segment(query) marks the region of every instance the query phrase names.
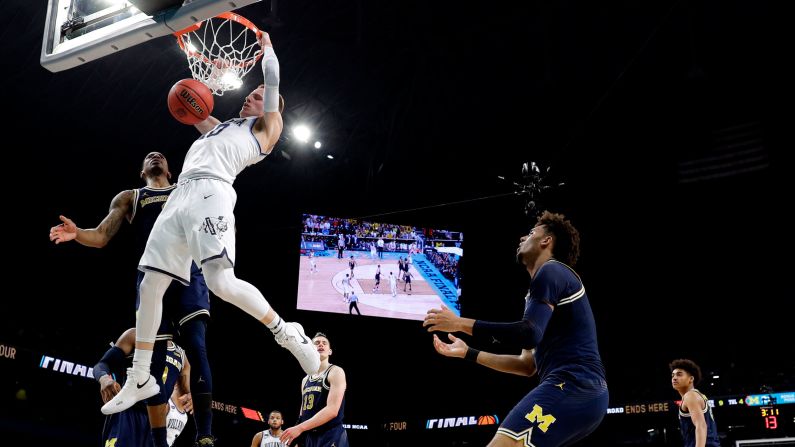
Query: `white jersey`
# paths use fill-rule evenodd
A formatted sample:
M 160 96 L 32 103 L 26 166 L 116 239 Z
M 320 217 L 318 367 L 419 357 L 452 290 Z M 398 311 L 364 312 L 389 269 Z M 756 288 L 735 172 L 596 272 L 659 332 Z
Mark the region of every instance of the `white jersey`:
M 172 446 L 177 438 L 183 430 L 187 422 L 188 418 L 187 413 L 180 411 L 172 400 L 169 398 L 169 411 L 167 417 L 167 442 L 169 446 Z
M 236 118 L 220 123 L 193 143 L 185 158 L 180 179 L 214 178 L 233 183 L 236 177 L 243 169 L 264 159 L 266 155 L 252 131 L 257 117 L 248 118 Z
M 262 438 L 260 443 L 260 447 L 287 447 L 287 445 L 281 442 L 278 437 L 272 436 L 270 430 L 266 430 L 262 432 Z

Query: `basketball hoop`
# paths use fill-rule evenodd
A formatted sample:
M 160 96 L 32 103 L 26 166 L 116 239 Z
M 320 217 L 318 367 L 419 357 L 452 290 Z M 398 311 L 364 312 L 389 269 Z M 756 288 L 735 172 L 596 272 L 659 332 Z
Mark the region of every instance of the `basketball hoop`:
M 262 33 L 251 21 L 237 14 L 227 12 L 191 26 L 174 34 L 181 49 L 186 55 L 193 78 L 207 85 L 214 94 L 220 96 L 226 91 L 240 88 L 243 78 L 254 66 L 263 53 L 259 41 Z

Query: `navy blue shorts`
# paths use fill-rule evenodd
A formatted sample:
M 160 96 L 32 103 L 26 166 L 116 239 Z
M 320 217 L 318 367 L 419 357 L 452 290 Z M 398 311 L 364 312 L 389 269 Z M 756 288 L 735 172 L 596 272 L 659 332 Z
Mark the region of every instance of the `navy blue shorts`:
M 516 440 L 523 440 L 525 446 L 546 447 L 565 446 L 580 440 L 595 430 L 602 420 L 608 407 L 608 389 L 605 381 L 600 379 L 586 379 L 562 378 L 559 376 L 546 379 L 522 399 L 511 411 L 496 432 Z
M 191 319 L 201 315 L 209 316 L 210 303 L 209 298 L 209 290 L 200 269 L 193 262 L 191 269 L 190 286 L 185 286 L 177 281 L 172 281 L 163 298 L 163 315 L 157 335 L 174 335 L 177 328 Z M 136 309 L 140 306 L 140 285 L 145 272 L 138 271 Z
M 117 447 L 153 447 L 154 445 L 151 434 L 151 430 L 146 409 L 143 405 L 137 404 L 129 409 L 106 417 L 105 426 L 103 430 L 103 445 Z
M 306 432 L 305 435 L 304 441 L 301 445 L 304 447 L 348 447 L 347 433 L 342 424 L 322 432 Z

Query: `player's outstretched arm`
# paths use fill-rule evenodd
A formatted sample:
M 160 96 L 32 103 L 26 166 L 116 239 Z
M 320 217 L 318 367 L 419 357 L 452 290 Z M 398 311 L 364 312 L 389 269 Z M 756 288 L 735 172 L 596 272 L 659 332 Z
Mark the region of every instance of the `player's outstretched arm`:
M 482 351 L 477 351 L 473 360 L 482 365 L 497 371 L 530 377 L 536 373 L 536 367 L 533 354 L 531 350 L 523 350 L 520 355 L 503 355 L 490 353 Z M 434 347 L 439 354 L 449 357 L 465 358 L 469 349 L 468 345 L 462 340 L 448 333 L 448 338 L 452 343 L 444 343 L 438 336 L 434 334 Z
M 127 190 L 120 193 L 112 200 L 108 214 L 96 228 L 88 229 L 84 229 L 78 228 L 72 220 L 64 216 L 60 216 L 61 224 L 51 228 L 50 233 L 50 240 L 57 244 L 68 241 L 75 240 L 79 243 L 86 246 L 98 248 L 104 247 L 117 233 L 124 219 L 130 215 L 132 208 L 135 193 L 131 190 Z
M 423 327 L 427 327 L 428 332 L 436 331 L 447 332 L 462 332 L 471 335 L 475 321 L 472 319 L 460 317 L 446 307 L 442 305 L 440 309 L 432 309 L 428 310 L 423 323 Z

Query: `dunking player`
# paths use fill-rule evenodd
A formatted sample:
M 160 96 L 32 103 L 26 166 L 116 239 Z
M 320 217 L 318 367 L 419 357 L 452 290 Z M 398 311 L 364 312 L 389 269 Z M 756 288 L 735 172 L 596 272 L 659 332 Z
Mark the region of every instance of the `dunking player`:
M 585 437 L 597 427 L 606 413 L 608 402 L 608 392 L 597 344 L 595 322 L 583 284 L 572 268 L 579 256 L 579 233 L 563 215 L 544 212 L 529 235 L 522 237 L 516 259 L 525 266 L 531 278 L 523 320 L 512 323 L 497 323 L 459 317 L 447 309 L 431 309 L 422 324 L 430 331 L 463 332 L 491 342 L 516 339 L 523 348 L 521 355 L 497 355 L 470 348 L 461 340 L 449 333 L 450 344 L 445 344 L 434 334 L 434 347 L 442 355 L 469 359 L 498 371 L 531 377 L 538 371 L 540 384 L 523 398 L 507 416 L 490 443 L 491 447 L 536 445 L 545 447 L 567 445 Z
M 284 447 L 287 445 L 278 440 L 282 434 L 283 417 L 281 412 L 277 410 L 273 410 L 269 415 L 268 423 L 269 429 L 257 433 L 252 440 L 251 447 Z
M 698 365 L 689 359 L 677 359 L 670 363 L 672 387 L 682 396 L 682 402 L 679 409 L 680 430 L 684 441 L 684 447 L 720 447 L 720 443 L 715 420 L 706 396 L 697 390 L 695 386 L 701 380 L 701 371 Z
M 156 339 L 153 371 L 160 371 L 164 366 L 167 340 L 172 338 L 175 328 L 179 329 L 180 343 L 184 346 L 189 357 L 193 359 L 193 373 L 191 377 L 191 387 L 193 394 L 197 441 L 212 439 L 212 378 L 206 348 L 206 333 L 210 307 L 209 292 L 200 269 L 193 262 L 191 266 L 189 287 L 175 281 L 168 287 L 163 301 L 165 315 L 158 330 Z M 57 244 L 73 240 L 85 246 L 100 248 L 105 246 L 118 232 L 125 219 L 131 224 L 135 233 L 136 253 L 139 257 L 143 251 L 152 228 L 166 201 L 177 186 L 170 184 L 171 175 L 166 158 L 160 152 L 151 152 L 144 158 L 140 175 L 146 183 L 145 187 L 119 192 L 111 202 L 109 213 L 95 229 L 80 229 L 68 218 L 59 216 L 63 223 L 50 229 L 50 239 Z M 165 407 L 169 395 L 162 389 L 159 394 L 147 401 L 148 405 Z M 139 271 L 136 285 L 139 290 L 144 273 Z M 155 441 L 158 446 L 166 442 L 164 438 Z M 137 297 L 136 308 L 140 305 L 140 292 Z
M 192 403 L 189 387 L 190 365 L 184 351 L 170 340 L 165 352 L 164 371 L 159 377 L 161 385 L 171 397 L 165 407 L 145 407 L 141 402 L 120 413 L 107 416 L 102 435 L 103 445 L 124 447 L 128 446 L 147 447 L 154 446 L 153 441 L 158 438 L 164 438 L 167 446 L 171 446 L 184 428 L 187 421 L 187 411 L 192 411 Z M 93 368 L 94 377 L 101 385 L 100 392 L 104 403 L 109 400 L 121 389 L 114 377 L 122 377 L 127 357 L 133 352 L 135 340 L 135 329 L 131 328 L 124 332 Z
M 273 149 L 283 129 L 281 113 L 283 106 L 279 93 L 279 65 L 268 34 L 263 32 L 260 42 L 263 50 L 262 64 L 265 83 L 247 96 L 238 118 L 221 123 L 213 116 L 195 126 L 202 134 L 191 147 L 186 156 L 178 185 L 154 225 L 138 268 L 145 272 L 140 288 L 141 300 L 136 326 L 137 338 L 131 376 L 119 394 L 101 408 L 104 414 L 109 414 L 124 410 L 136 402 L 158 393 L 158 388 L 150 373 L 153 342 L 161 319 L 163 294 L 173 279 L 188 284 L 191 260 L 201 265 L 208 286 L 215 295 L 235 305 L 267 326 L 275 336 L 277 343 L 291 351 L 307 374 L 315 373 L 320 365 L 319 356 L 297 323 L 285 323 L 256 288 L 235 276 L 233 267 L 235 256 L 235 220 L 233 211 L 236 201 L 236 193 L 231 183 L 245 167 L 263 160 Z
M 332 353 L 329 340 L 323 333 L 317 333 L 313 338 L 313 342 L 322 360 L 319 374 L 307 375 L 302 382 L 302 401 L 299 419 L 299 424 L 284 431 L 280 439 L 288 445 L 303 433 L 304 437 L 303 447 L 348 447 L 347 434 L 343 426 L 343 422 L 345 403 L 345 393 L 347 386 L 346 378 L 344 370 L 338 366 L 329 364 L 329 357 Z

